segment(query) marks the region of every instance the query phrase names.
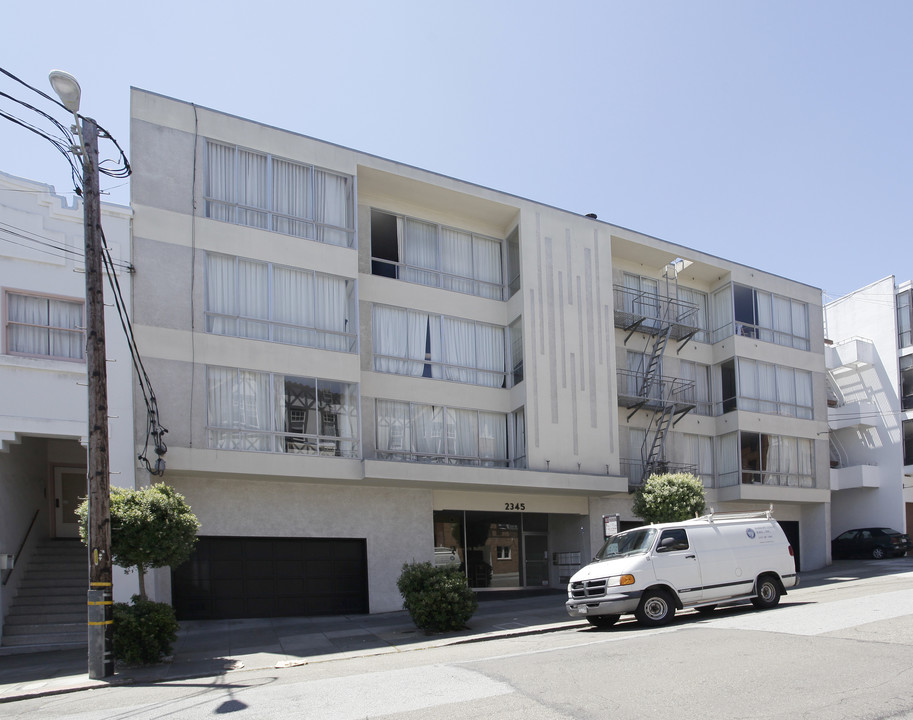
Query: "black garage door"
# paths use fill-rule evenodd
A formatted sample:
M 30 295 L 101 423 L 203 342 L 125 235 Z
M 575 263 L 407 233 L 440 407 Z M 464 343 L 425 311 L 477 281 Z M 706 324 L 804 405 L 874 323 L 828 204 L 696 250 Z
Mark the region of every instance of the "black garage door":
M 172 597 L 178 620 L 281 617 L 368 613 L 366 545 L 364 539 L 212 537 L 200 537 L 193 554 L 187 562 L 172 571 Z

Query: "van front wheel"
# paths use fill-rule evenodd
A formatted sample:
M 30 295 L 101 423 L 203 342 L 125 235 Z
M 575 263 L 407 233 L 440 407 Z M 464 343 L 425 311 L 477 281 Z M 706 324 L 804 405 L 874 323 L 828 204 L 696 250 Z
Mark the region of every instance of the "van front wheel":
M 661 626 L 671 621 L 675 612 L 675 605 L 667 592 L 660 590 L 651 590 L 645 592 L 637 609 L 635 615 L 640 624 L 653 627 Z
M 754 606 L 759 609 L 766 609 L 775 607 L 779 602 L 781 593 L 776 579 L 768 575 L 760 577 L 757 582 L 757 596 L 750 600 Z

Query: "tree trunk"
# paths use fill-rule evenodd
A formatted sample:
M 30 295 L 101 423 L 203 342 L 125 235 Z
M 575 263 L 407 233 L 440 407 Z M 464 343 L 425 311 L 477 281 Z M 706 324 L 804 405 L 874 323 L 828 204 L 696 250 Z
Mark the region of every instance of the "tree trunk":
M 137 570 L 139 578 L 139 594 L 144 600 L 148 599 L 146 595 L 145 586 L 145 566 L 141 564 L 137 566 Z

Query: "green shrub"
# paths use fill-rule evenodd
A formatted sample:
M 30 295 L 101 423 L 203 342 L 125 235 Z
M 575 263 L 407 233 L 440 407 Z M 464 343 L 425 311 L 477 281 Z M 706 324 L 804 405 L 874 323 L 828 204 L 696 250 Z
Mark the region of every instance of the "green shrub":
M 677 522 L 691 518 L 704 512 L 706 507 L 704 487 L 700 479 L 689 473 L 668 473 L 651 475 L 643 485 L 636 490 L 633 502 L 633 513 L 642 518 L 647 523 Z
M 469 587 L 465 576 L 458 568 L 448 567 L 437 567 L 428 562 L 404 564 L 397 586 L 404 600 L 404 607 L 409 613 L 416 626 L 427 631 L 445 631 L 462 629 L 478 607 L 478 601 L 475 594 Z
M 115 658 L 129 665 L 140 665 L 159 663 L 163 657 L 171 654 L 172 643 L 176 641 L 178 626 L 173 608 L 166 603 L 159 603 L 134 595 L 131 603 L 114 603 L 113 608 L 113 652 Z

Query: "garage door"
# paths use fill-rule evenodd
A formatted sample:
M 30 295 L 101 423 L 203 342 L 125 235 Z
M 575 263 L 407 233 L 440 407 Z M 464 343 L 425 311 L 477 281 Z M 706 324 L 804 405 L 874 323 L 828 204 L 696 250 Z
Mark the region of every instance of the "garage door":
M 173 602 L 178 620 L 281 617 L 368 613 L 366 545 L 364 539 L 212 537 L 200 537 L 190 560 L 172 571 L 172 592 Z

